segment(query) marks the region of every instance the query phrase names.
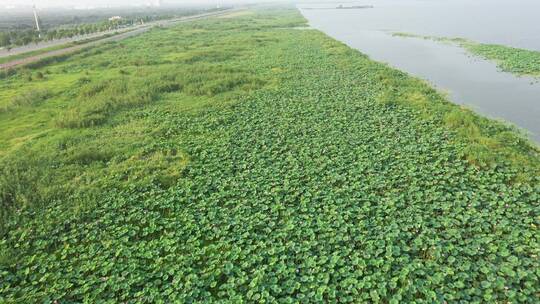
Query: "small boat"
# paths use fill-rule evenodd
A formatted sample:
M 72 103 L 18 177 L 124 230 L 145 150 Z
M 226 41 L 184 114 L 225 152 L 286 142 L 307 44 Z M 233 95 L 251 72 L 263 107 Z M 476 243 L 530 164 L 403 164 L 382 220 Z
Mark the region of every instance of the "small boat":
M 374 8 L 374 6 L 372 5 L 367 5 L 351 6 L 346 6 L 340 5 L 335 9 L 363 9 Z

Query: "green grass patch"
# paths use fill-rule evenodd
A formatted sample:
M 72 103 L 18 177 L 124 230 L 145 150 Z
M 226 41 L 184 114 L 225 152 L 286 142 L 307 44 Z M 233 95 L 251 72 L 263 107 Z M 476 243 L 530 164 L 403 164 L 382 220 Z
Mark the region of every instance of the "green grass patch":
M 18 108 L 25 107 L 31 107 L 36 106 L 40 104 L 46 100 L 51 94 L 48 90 L 42 89 L 34 89 L 15 96 L 10 99 L 8 103 L 4 104 L 0 111 L 7 112 Z

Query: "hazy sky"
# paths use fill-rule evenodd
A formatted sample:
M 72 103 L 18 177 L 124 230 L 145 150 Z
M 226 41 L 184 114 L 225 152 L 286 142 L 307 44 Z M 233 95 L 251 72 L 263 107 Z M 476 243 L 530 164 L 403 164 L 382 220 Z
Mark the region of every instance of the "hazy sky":
M 35 4 L 38 7 L 62 6 L 66 7 L 83 6 L 113 6 L 132 5 L 139 4 L 143 5 L 149 3 L 155 2 L 157 0 L 0 0 L 0 9 L 7 6 L 23 6 Z M 217 1 L 215 0 L 160 0 L 164 3 L 191 3 L 189 4 L 198 3 L 204 4 L 207 3 L 213 3 Z

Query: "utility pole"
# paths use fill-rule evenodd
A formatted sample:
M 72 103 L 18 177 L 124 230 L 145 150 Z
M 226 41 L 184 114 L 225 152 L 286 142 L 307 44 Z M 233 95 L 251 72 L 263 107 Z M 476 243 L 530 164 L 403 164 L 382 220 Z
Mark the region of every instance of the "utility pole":
M 38 33 L 38 37 L 41 38 L 41 33 L 40 29 L 39 20 L 35 4 L 33 6 L 33 11 L 36 27 Z

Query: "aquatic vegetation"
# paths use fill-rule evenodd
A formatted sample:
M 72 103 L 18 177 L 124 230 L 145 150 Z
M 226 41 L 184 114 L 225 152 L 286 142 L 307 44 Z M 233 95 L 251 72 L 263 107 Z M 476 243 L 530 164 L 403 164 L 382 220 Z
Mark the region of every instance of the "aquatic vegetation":
M 427 39 L 441 42 L 454 43 L 464 48 L 472 54 L 483 58 L 489 60 L 495 61 L 500 69 L 517 75 L 540 76 L 540 52 L 538 51 L 517 48 L 501 45 L 480 43 L 461 38 L 450 38 L 442 37 L 424 36 L 407 33 L 393 33 L 394 36 L 410 38 L 416 38 Z
M 3 218 L 0 246 L 0 302 L 33 302 L 220 303 L 263 302 L 276 303 L 367 302 L 377 303 L 510 302 L 534 303 L 538 297 L 540 239 L 538 151 L 508 126 L 482 118 L 446 101 L 438 92 L 421 81 L 376 62 L 315 30 L 294 30 L 305 22 L 295 10 L 280 10 L 179 25 L 175 28 L 158 30 L 111 45 L 106 51 L 76 55 L 62 62 L 38 68 L 51 70 L 43 82 L 27 82 L 22 73 L 9 76 L 1 83 L 0 100 L 46 84 L 51 94 L 45 102 L 0 114 L 0 210 L 13 210 Z M 76 110 L 88 116 L 94 106 L 102 117 L 98 123 L 73 127 L 58 125 L 54 119 Z
M 466 43 L 465 48 L 473 54 L 483 57 L 490 60 L 496 61 L 499 67 L 504 71 L 520 75 L 540 76 L 540 52 L 529 50 L 510 47 L 501 45 L 472 43 Z

